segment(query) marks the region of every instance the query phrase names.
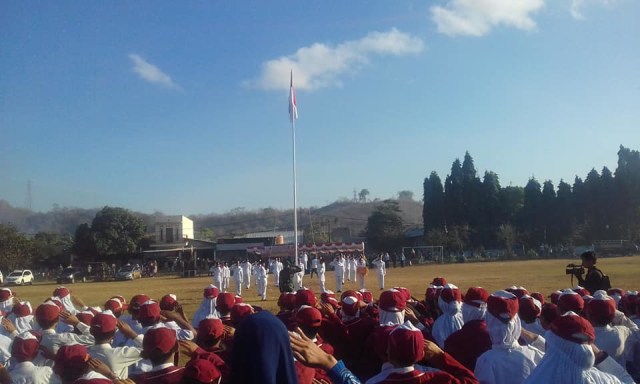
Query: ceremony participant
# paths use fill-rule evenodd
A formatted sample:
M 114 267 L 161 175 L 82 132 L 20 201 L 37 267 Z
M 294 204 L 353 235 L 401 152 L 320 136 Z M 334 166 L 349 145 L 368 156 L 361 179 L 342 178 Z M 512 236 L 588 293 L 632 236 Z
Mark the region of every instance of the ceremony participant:
M 76 344 L 74 345 L 62 345 L 56 354 L 53 370 L 61 379 L 63 384 L 78 383 L 109 384 L 114 379 L 118 378 L 110 371 L 110 377 L 105 376 L 91 369 L 95 364 L 84 345 Z
M 243 277 L 245 284 L 245 288 L 248 289 L 250 288 L 251 277 L 251 273 L 252 265 L 248 259 L 243 263 L 242 262 L 243 273 Z
M 535 334 L 543 336 L 546 331 L 545 330 L 540 323 L 539 317 L 542 310 L 542 304 L 536 299 L 528 295 L 524 295 L 519 300 L 519 311 L 518 313 L 521 320 L 522 328 Z
M 320 257 L 318 263 L 318 275 L 320 288 L 320 292 L 322 293 L 327 291 L 325 286 L 326 280 L 325 271 L 326 273 L 326 267 L 325 262 L 323 257 Z
M 351 255 L 350 255 L 346 257 L 345 262 L 346 276 L 346 280 L 347 282 L 351 282 L 353 277 L 354 282 L 355 280 L 355 271 L 353 268 L 353 264 L 351 263 L 352 257 Z
M 0 312 L 5 313 L 10 313 L 12 310 L 14 303 L 14 295 L 10 288 L 1 288 L 0 291 Z
M 292 350 L 289 344 L 289 335 L 284 325 L 277 318 L 267 311 L 261 311 L 246 318 L 238 327 L 235 332 L 233 349 L 230 363 L 232 368 L 231 382 L 241 384 L 247 383 L 264 384 L 298 383 Z
M 382 257 L 382 255 L 380 255 L 380 256 L 375 262 L 374 260 L 374 265 L 376 269 L 377 276 L 379 288 L 380 290 L 384 290 L 384 280 L 386 273 L 385 263 Z
M 317 277 L 318 275 L 318 270 L 319 262 L 317 254 L 315 257 L 314 255 L 311 261 L 311 267 L 310 278 L 313 278 L 313 274 L 315 273 Z
M 240 261 L 238 261 L 233 265 L 232 269 L 233 277 L 235 285 L 235 291 L 236 295 L 242 295 L 242 291 L 243 277 L 244 279 L 243 272 L 243 268 L 240 263 Z
M 55 375 L 51 367 L 47 366 L 36 366 L 33 362 L 38 354 L 40 344 L 37 338 L 31 332 L 25 332 L 16 336 L 11 347 L 11 356 L 14 362 L 10 367 L 9 373 L 11 377 L 12 383 L 37 384 L 57 384 L 61 383 L 59 377 Z
M 442 312 L 442 313 L 435 321 L 432 327 L 431 333 L 438 346 L 444 348 L 446 339 L 452 334 L 462 328 L 464 324 L 464 322 L 461 311 L 462 303 L 461 293 L 457 286 L 448 283 L 441 291 L 438 300 L 438 306 Z
M 223 265 L 222 272 L 222 287 L 221 287 L 223 292 L 227 292 L 230 288 L 230 274 L 231 276 L 230 269 L 227 264 L 226 261 Z
M 464 323 L 463 327 L 449 336 L 445 341 L 444 351 L 448 353 L 454 358 L 471 371 L 475 371 L 476 361 L 479 356 L 490 349 L 492 345 L 485 319 L 489 294 L 486 290 L 480 287 L 471 287 L 466 291 L 462 305 L 462 316 Z
M 158 325 L 148 330 L 144 336 L 142 356 L 150 361 L 152 365 L 152 369 L 148 372 L 140 374 L 131 378 L 138 384 L 177 384 L 182 383 L 182 378 L 185 368 L 174 366 L 174 355 L 178 349 L 178 345 L 175 332 L 165 327 Z
M 233 294 L 229 293 L 220 293 L 216 299 L 216 310 L 220 319 L 224 325 L 231 325 L 231 310 L 235 304 L 235 298 Z
M 101 361 L 107 365 L 116 375 L 119 379 L 124 379 L 128 378 L 128 367 L 142 359 L 141 354 L 143 335 L 137 335 L 125 322 L 119 322 L 109 310 L 104 312 L 96 314 L 92 320 L 91 324 L 90 333 L 95 337 L 95 345 L 87 347 L 87 349 L 91 357 Z M 133 340 L 135 346 L 112 347 L 111 344 L 117 329 L 129 339 Z
M 282 262 L 281 262 L 279 258 L 275 258 L 274 273 L 274 281 L 275 279 L 274 285 L 279 288 L 280 275 L 284 267 Z
M 31 304 L 27 301 L 23 301 L 13 305 L 11 313 L 7 317 L 14 325 L 18 333 L 23 333 L 29 331 L 33 328 L 34 322 L 34 317 L 32 313 L 32 309 Z
M 593 328 L 587 320 L 572 312 L 568 312 L 554 320 L 545 336 L 546 340 L 546 351 L 544 356 L 526 380 L 525 384 L 550 383 L 577 384 L 595 383 L 600 384 L 618 384 L 622 381 L 612 374 L 607 372 L 609 367 L 616 366 L 607 362 L 607 354 L 600 351 L 596 354 L 592 346 L 595 337 Z M 598 364 L 598 368 L 594 368 L 594 364 Z
M 364 255 L 363 255 L 357 260 L 356 269 L 356 278 L 359 284 L 359 290 L 363 290 L 366 289 L 365 284 L 365 279 L 368 273 L 368 271 L 366 259 Z
M 518 314 L 519 303 L 517 298 L 514 294 L 504 291 L 497 291 L 488 297 L 486 320 L 489 333 L 492 343 L 492 348 L 480 356 L 476 361 L 475 374 L 478 380 L 482 383 L 509 384 L 518 384 L 523 382 L 531 373 L 544 354 L 539 350 L 530 346 L 519 346 L 518 341 L 521 334 L 521 324 Z
M 308 260 L 309 262 L 308 256 L 306 252 L 305 252 L 301 255 L 300 260 L 302 265 L 301 266 L 303 275 L 305 275 L 307 273 L 308 269 Z
M 336 284 L 336 290 L 337 294 L 342 292 L 342 288 L 344 276 L 344 268 L 345 268 L 343 260 L 340 256 L 336 256 L 334 260 L 331 264 L 334 267 Z
M 216 287 L 220 287 L 224 292 L 223 285 L 223 270 L 222 265 L 218 262 L 209 270 L 212 274 L 213 279 L 213 283 Z
M 296 266 L 300 269 L 299 270 L 295 275 L 293 280 L 294 290 L 298 290 L 302 288 L 303 288 L 303 277 L 305 273 L 305 265 L 301 257 L 298 261 L 298 265 Z
M 257 270 L 256 278 L 259 291 L 259 295 L 262 299 L 262 301 L 266 301 L 268 282 L 268 277 L 267 272 L 265 268 L 262 263 L 258 263 Z
M 74 344 L 89 345 L 94 345 L 94 338 L 90 333 L 90 327 L 82 323 L 73 315 L 65 311 L 61 312 L 59 307 L 50 300 L 37 307 L 35 317 L 37 322 L 41 329 L 42 337 L 40 344 L 50 352 L 54 354 L 57 353 L 61 346 Z M 60 319 L 79 330 L 81 334 L 70 332 L 57 333 L 55 330 L 59 320 Z
M 192 326 L 197 327 L 200 321 L 206 318 L 211 317 L 218 317 L 215 307 L 216 307 L 216 299 L 219 294 L 219 289 L 215 285 L 211 284 L 205 288 L 203 292 L 203 298 L 200 304 L 193 317 L 192 322 Z

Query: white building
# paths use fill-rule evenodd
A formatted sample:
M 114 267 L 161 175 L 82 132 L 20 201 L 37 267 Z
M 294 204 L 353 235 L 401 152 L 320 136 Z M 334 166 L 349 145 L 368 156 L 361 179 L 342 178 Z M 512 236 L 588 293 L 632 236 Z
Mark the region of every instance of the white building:
M 164 244 L 181 243 L 188 239 L 194 239 L 194 225 L 192 220 L 184 216 L 166 216 L 157 219 L 155 225 L 155 236 L 156 244 Z

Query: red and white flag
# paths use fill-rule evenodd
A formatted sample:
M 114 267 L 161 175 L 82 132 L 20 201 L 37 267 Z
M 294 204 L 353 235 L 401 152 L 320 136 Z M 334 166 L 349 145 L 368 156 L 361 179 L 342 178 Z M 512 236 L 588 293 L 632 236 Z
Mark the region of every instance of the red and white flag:
M 289 109 L 290 121 L 292 122 L 296 119 L 298 118 L 298 114 L 297 107 L 295 90 L 293 80 L 293 75 L 291 70 L 290 86 L 289 101 Z

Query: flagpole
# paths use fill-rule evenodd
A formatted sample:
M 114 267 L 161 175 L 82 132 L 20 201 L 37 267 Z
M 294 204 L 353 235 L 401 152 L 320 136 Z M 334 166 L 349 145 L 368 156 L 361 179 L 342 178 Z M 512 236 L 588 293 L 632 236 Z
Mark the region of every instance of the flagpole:
M 297 212 L 297 194 L 296 171 L 296 146 L 295 123 L 295 118 L 291 118 L 292 130 L 293 152 L 293 195 L 294 217 L 294 255 L 295 265 L 298 266 L 298 235 Z

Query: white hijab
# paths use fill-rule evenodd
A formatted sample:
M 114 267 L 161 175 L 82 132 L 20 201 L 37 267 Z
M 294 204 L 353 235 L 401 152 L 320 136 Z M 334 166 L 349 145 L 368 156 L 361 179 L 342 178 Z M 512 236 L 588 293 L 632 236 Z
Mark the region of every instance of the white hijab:
M 486 316 L 487 327 L 493 348 L 501 348 L 508 349 L 520 346 L 518 342 L 521 332 L 521 322 L 517 314 L 508 322 L 504 323 L 489 312 Z
M 381 326 L 400 325 L 404 323 L 404 311 L 394 312 L 386 311 L 379 308 L 379 323 Z
M 201 320 L 208 318 L 219 318 L 219 315 L 216 309 L 216 298 L 209 299 L 205 297 L 202 300 L 199 307 L 196 311 L 193 317 L 192 321 L 192 325 L 197 328 Z
M 443 314 L 439 316 L 434 323 L 432 329 L 432 335 L 438 345 L 442 348 L 444 347 L 445 340 L 453 333 L 461 329 L 464 325 L 463 316 L 461 311 L 462 303 L 456 300 L 453 300 L 448 303 L 443 300 L 439 296 L 438 300 L 438 304 Z
M 461 311 L 463 320 L 465 324 L 471 321 L 476 320 L 484 320 L 486 315 L 487 308 L 487 304 L 483 303 L 478 307 L 469 304 L 463 303 Z

